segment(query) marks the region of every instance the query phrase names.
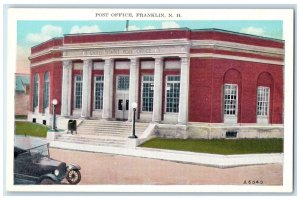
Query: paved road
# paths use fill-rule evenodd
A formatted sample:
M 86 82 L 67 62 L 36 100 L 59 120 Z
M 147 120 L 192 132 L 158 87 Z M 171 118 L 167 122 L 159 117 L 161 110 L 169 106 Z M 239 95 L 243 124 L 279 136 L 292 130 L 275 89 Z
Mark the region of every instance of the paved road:
M 67 163 L 72 163 L 79 164 L 81 167 L 82 179 L 80 184 L 127 184 L 174 185 L 172 184 L 181 185 L 189 184 L 202 185 L 207 184 L 211 185 L 215 184 L 226 185 L 240 185 L 250 181 L 258 185 L 282 185 L 283 180 L 282 165 L 280 164 L 273 164 L 239 167 L 223 169 L 198 165 L 159 160 L 144 158 L 98 153 L 75 151 L 50 148 L 50 154 L 52 158 L 63 161 Z

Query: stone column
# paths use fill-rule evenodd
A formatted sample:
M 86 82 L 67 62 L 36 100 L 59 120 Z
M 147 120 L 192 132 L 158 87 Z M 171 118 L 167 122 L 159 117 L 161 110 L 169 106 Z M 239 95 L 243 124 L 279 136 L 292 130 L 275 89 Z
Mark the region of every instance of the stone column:
M 128 121 L 132 121 L 132 115 L 133 110 L 131 105 L 132 105 L 133 102 L 137 103 L 139 106 L 138 101 L 138 59 L 136 58 L 131 58 L 130 65 L 130 72 L 129 95 L 129 104 L 128 117 Z
M 154 75 L 154 99 L 153 112 L 152 121 L 155 122 L 159 122 L 161 121 L 162 103 L 162 86 L 163 80 L 162 82 L 163 76 L 163 59 L 161 58 L 155 58 Z
M 91 109 L 90 110 L 91 104 L 91 84 L 92 66 L 92 60 L 88 59 L 90 60 L 84 60 L 83 63 L 83 75 L 82 94 L 82 104 L 81 117 L 86 118 L 90 117 L 90 113 Z
M 179 107 L 178 120 L 178 124 L 187 124 L 188 118 L 188 107 L 189 101 L 188 103 L 189 89 L 189 58 L 187 57 L 182 57 L 181 60 L 180 82 L 180 90 Z
M 67 117 L 65 116 L 70 116 L 71 112 L 71 88 L 72 70 L 72 63 L 70 60 L 67 60 L 63 61 L 63 68 L 62 87 L 62 91 L 61 110 L 61 116 Z
M 113 73 L 114 71 L 113 60 L 109 58 L 105 60 L 104 69 L 104 79 L 103 98 L 103 105 L 102 118 L 105 119 L 111 119 L 112 117 L 113 91 L 113 84 L 114 86 L 113 79 Z

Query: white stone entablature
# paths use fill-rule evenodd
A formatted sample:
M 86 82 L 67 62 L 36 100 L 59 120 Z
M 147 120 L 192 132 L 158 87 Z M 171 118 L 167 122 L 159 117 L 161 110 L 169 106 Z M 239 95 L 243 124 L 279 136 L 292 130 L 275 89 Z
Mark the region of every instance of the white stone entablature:
M 63 44 L 63 46 L 48 49 L 32 54 L 29 59 L 32 59 L 52 52 L 53 51 L 61 51 L 64 55 L 59 58 L 52 58 L 31 64 L 31 67 L 33 67 L 50 62 L 77 59 L 101 59 L 112 58 L 129 59 L 133 57 L 153 57 L 151 58 L 160 57 L 167 57 L 171 56 L 176 57 L 185 57 L 186 55 L 190 55 L 190 57 L 213 57 L 219 55 L 212 53 L 190 53 L 188 49 L 208 49 L 212 48 L 214 49 L 232 51 L 236 52 L 251 53 L 278 58 L 282 58 L 284 54 L 284 49 L 272 47 L 265 47 L 254 45 L 245 44 L 233 42 L 229 42 L 218 40 L 199 40 L 177 39 L 165 39 L 163 40 L 151 40 L 133 41 L 107 42 Z M 246 60 L 252 62 L 259 62 L 279 65 L 283 65 L 283 61 L 264 59 L 255 59 L 246 57 L 241 55 L 232 57 L 226 55 L 222 55 L 222 58 L 231 59 Z
M 63 59 L 71 59 L 94 58 L 100 58 L 98 57 L 105 58 L 119 58 L 142 57 L 155 57 L 160 56 L 164 57 L 175 56 L 179 57 L 188 55 L 189 53 L 189 46 L 187 45 L 175 45 L 171 46 L 164 46 L 142 47 L 132 47 L 102 48 L 76 49 L 65 49 L 63 52 Z

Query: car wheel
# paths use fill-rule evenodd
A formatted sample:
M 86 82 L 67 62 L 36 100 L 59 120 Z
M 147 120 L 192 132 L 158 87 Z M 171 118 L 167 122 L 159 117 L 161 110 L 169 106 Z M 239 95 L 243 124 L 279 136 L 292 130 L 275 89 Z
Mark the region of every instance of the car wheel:
M 40 184 L 45 185 L 55 184 L 55 183 L 52 179 L 48 178 L 44 178 L 40 183 Z
M 78 184 L 80 182 L 81 178 L 81 174 L 79 170 L 73 169 L 71 170 L 67 173 L 67 174 L 66 178 L 69 183 L 72 184 Z

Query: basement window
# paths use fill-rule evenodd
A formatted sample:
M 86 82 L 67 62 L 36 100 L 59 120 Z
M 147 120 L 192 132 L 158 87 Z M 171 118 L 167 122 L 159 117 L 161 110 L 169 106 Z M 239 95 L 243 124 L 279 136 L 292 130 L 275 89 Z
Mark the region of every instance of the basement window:
M 226 131 L 226 138 L 236 138 L 237 136 L 237 131 Z
M 34 123 L 36 123 L 36 118 L 33 118 L 32 121 Z
M 46 120 L 43 120 L 43 125 L 46 125 Z

